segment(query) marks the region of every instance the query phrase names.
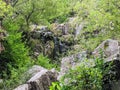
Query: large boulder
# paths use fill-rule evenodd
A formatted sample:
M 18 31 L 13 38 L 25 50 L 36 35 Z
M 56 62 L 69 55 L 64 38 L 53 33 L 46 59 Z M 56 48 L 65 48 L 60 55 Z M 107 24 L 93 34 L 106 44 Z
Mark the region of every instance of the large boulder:
M 104 59 L 105 57 L 107 61 L 110 61 L 116 57 L 117 57 L 120 52 L 120 49 L 119 42 L 116 40 L 109 39 L 104 41 L 94 50 L 93 55 L 96 57 L 100 57 L 101 55 L 101 50 L 104 57 Z
M 50 87 L 51 83 L 57 81 L 57 77 L 55 72 L 47 71 L 48 70 L 44 70 L 38 73 L 30 79 L 27 83 L 28 83 L 32 86 L 31 89 L 34 90 L 49 90 L 49 85 Z
M 53 83 L 52 82 L 58 81 L 57 80 L 58 73 L 54 70 L 48 70 L 44 68 L 37 66 L 33 66 L 28 72 L 28 74 L 31 74 L 32 76 L 26 83 L 26 84 L 21 85 L 14 89 L 15 90 L 49 90 L 49 86 Z

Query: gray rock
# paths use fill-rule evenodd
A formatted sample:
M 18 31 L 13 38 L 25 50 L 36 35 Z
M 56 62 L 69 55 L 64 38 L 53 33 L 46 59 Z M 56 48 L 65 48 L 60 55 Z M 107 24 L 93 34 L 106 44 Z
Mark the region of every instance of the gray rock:
M 114 60 L 119 60 L 120 62 L 120 53 L 115 53 L 117 54 L 114 54 L 109 57 L 105 58 L 105 62 L 108 62 Z
M 103 55 L 106 59 L 107 60 L 109 61 L 113 59 L 112 58 L 114 59 L 117 55 L 118 54 L 120 53 L 120 49 L 119 42 L 116 40 L 109 39 L 104 41 L 94 50 L 93 55 L 96 57 L 100 57 L 100 49 L 103 53 Z
M 75 30 L 75 34 L 76 38 L 80 33 L 82 29 L 83 31 L 84 25 L 84 24 L 82 23 L 78 25 L 77 24 Z
M 22 85 L 21 85 L 14 89 L 15 90 L 30 90 L 31 86 L 28 84 L 24 84 Z
M 28 73 L 30 77 L 32 77 L 37 74 L 37 73 L 42 71 L 43 70 L 48 70 L 40 66 L 36 65 L 32 66 L 27 72 L 27 75 Z
M 86 57 L 87 56 L 86 51 L 81 52 L 83 53 L 79 53 L 66 57 L 64 57 L 61 62 L 61 68 L 58 78 L 59 81 L 61 77 L 69 71 L 69 70 L 74 68 L 79 65 L 79 63 L 83 61 Z
M 49 90 L 49 86 L 53 83 L 52 82 L 58 81 L 57 80 L 56 72 L 54 72 L 46 70 L 41 70 L 43 71 L 39 72 L 34 76 L 26 83 L 28 83 L 32 86 L 31 89 L 34 90 Z
M 34 75 L 26 82 L 28 83 L 19 86 L 15 89 L 13 90 L 49 90 L 49 86 L 53 83 L 52 82 L 58 81 L 57 80 L 58 73 L 54 70 L 56 69 L 48 70 L 42 67 L 38 66 L 34 65 L 36 66 L 34 66 L 27 72 L 32 75 Z

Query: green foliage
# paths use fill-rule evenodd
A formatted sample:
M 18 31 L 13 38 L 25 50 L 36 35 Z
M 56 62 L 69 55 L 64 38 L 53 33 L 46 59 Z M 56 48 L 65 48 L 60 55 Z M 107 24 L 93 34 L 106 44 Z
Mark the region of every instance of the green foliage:
M 37 61 L 36 59 L 34 63 L 41 66 L 49 69 L 53 68 L 54 64 L 51 64 L 49 59 L 41 54 L 38 56 L 38 57 Z
M 60 21 L 66 20 L 64 19 L 67 17 L 65 17 L 68 12 L 67 9 L 67 0 L 28 0 L 30 1 L 23 0 L 19 0 L 14 7 L 14 11 L 18 13 L 18 17 L 17 15 L 16 19 L 22 20 L 23 23 L 20 23 L 28 26 L 31 23 L 44 24 L 48 24 L 52 21 L 58 17 L 62 17 L 59 19 L 61 19 Z
M 80 63 L 76 68 L 70 70 L 69 73 L 68 73 L 64 75 L 59 83 L 57 82 L 52 84 L 52 87 L 51 85 L 50 90 L 102 90 L 103 80 L 103 76 L 109 71 L 111 66 L 110 66 L 105 69 L 104 66 L 103 59 L 96 59 L 94 60 L 85 60 Z
M 7 89 L 12 90 L 21 84 L 26 83 L 27 79 L 28 81 L 29 79 L 30 78 L 28 74 L 24 72 L 27 72 L 28 68 L 29 67 L 22 66 L 24 67 L 17 68 L 17 69 L 10 65 L 9 64 L 9 68 L 11 73 L 10 72 L 11 76 L 9 78 L 8 75 L 5 71 L 4 73 L 4 77 L 3 82 L 1 87 L 0 85 L 0 90 L 9 90 Z
M 21 66 L 25 65 L 22 63 L 29 63 L 27 62 L 31 59 L 28 57 L 28 50 L 25 46 L 23 42 L 22 44 L 21 38 L 21 34 L 22 33 L 18 32 L 19 28 L 19 26 L 10 20 L 6 20 L 8 21 L 4 22 L 4 26 L 7 31 L 8 35 L 6 38 L 6 44 L 5 42 L 6 51 L 3 53 L 10 53 L 7 55 L 11 55 L 7 58 L 13 58 L 11 59 L 17 63 L 19 63 L 20 67 Z
M 12 88 L 16 88 L 13 86 L 17 86 L 17 85 L 22 83 L 27 79 L 22 79 L 23 77 L 21 73 L 23 73 L 33 64 L 30 61 L 30 57 L 28 55 L 28 50 L 25 46 L 23 42 L 21 40 L 21 34 L 22 33 L 18 32 L 19 28 L 19 26 L 15 23 L 9 19 L 9 21 L 7 18 L 7 21 L 4 21 L 4 26 L 7 31 L 8 35 L 5 39 L 4 43 L 5 49 L 5 51 L 1 53 L 0 58 L 0 69 L 1 73 L 0 77 L 4 77 L 4 79 L 6 79 L 4 83 L 5 85 L 4 89 L 5 88 L 8 89 L 9 87 L 9 90 Z
M 51 86 L 50 85 L 50 90 L 62 90 L 60 85 L 59 84 L 61 83 L 57 82 L 53 82 Z
M 60 81 L 62 82 L 53 82 L 51 86 L 50 85 L 50 90 L 71 90 L 66 86 L 61 84 L 64 82 Z M 74 90 L 74 89 L 73 88 L 73 90 Z
M 11 6 L 6 4 L 3 0 L 0 0 L 0 18 L 8 14 L 10 14 L 8 15 L 12 14 L 11 9 L 13 8 Z
M 118 0 L 87 0 L 75 0 L 74 3 L 72 2 L 73 7 L 73 11 L 75 11 L 77 16 L 76 22 L 78 23 L 76 24 L 84 23 L 84 27 L 82 31 L 81 29 L 81 33 L 78 37 L 78 41 L 77 41 L 82 49 L 89 49 L 93 50 L 103 41 L 107 39 L 115 39 L 120 40 L 119 38 L 120 38 L 119 34 L 120 32 L 120 25 L 119 27 L 120 21 L 119 23 L 120 16 L 119 18 L 120 8 L 119 10 L 120 4 L 119 6 L 120 1 Z M 76 23 L 74 26 L 75 27 Z M 95 33 L 96 32 L 98 33 Z M 94 43 L 95 42 L 97 43 Z
M 95 64 L 93 61 L 91 62 L 87 60 L 88 61 L 84 61 L 81 63 L 80 64 L 78 67 L 73 70 L 72 70 L 67 74 L 65 75 L 63 80 L 68 79 L 68 81 L 69 79 L 68 84 L 63 84 L 68 88 L 65 90 L 102 90 L 102 85 L 103 71 L 103 67 L 102 69 L 103 65 L 103 60 L 99 59 L 95 61 Z M 97 67 L 92 67 L 95 65 Z

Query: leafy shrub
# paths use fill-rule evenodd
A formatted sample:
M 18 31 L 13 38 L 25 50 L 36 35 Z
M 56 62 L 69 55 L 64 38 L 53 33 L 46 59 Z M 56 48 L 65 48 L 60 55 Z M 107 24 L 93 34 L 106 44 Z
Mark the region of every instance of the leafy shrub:
M 61 87 L 59 82 L 53 82 L 51 86 L 50 85 L 50 90 L 61 90 Z
M 54 65 L 55 64 L 51 64 L 49 59 L 45 56 L 44 56 L 41 54 L 39 55 L 37 60 L 35 60 L 35 64 L 39 65 L 46 68 L 51 69 Z
M 5 22 L 4 23 L 5 30 L 6 30 L 8 34 L 4 42 L 5 50 L 5 51 L 1 53 L 0 58 L 0 69 L 1 73 L 0 77 L 4 78 L 5 80 L 4 82 L 5 86 L 4 88 L 8 89 L 9 87 L 9 90 L 13 88 L 19 84 L 23 83 L 24 80 L 26 80 L 21 78 L 23 77 L 21 73 L 24 73 L 28 68 L 28 67 L 32 65 L 31 60 L 30 62 L 30 58 L 28 54 L 28 48 L 26 48 L 24 44 L 21 40 L 21 34 L 22 33 L 18 32 L 19 28 L 19 26 L 15 23 L 9 19 Z
M 98 66 L 96 67 L 91 66 L 93 67 L 90 66 L 94 63 L 93 62 L 85 61 L 81 63 L 78 67 L 73 70 L 70 71 L 68 75 L 67 73 L 64 77 L 64 80 L 68 78 L 70 78 L 69 83 L 70 84 L 65 85 L 65 84 L 63 85 L 67 86 L 68 89 L 66 90 L 70 89 L 68 90 L 101 90 L 102 88 L 102 77 L 103 71 L 101 67 L 103 63 L 102 64 L 102 60 L 96 60 L 95 66 Z
M 51 90 L 102 90 L 103 80 L 103 78 L 104 74 L 108 72 L 110 67 L 107 67 L 105 70 L 104 66 L 103 59 L 95 59 L 94 61 L 92 60 L 93 61 L 89 60 L 85 60 L 78 65 L 75 69 L 72 69 L 69 71 L 70 72 L 64 75 L 59 83 L 53 83 L 51 87 L 50 86 Z

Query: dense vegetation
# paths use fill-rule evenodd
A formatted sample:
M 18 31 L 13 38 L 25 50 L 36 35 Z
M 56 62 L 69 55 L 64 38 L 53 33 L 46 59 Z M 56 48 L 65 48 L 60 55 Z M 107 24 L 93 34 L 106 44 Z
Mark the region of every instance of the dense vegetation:
M 108 75 L 109 72 L 113 66 L 113 62 L 109 63 L 107 68 L 106 65 L 104 63 L 104 58 L 97 58 L 95 59 L 93 60 L 95 61 L 88 59 L 90 60 L 86 59 L 80 63 L 77 67 L 74 68 L 76 69 L 72 69 L 69 71 L 70 72 L 66 74 L 61 78 L 60 82 L 53 82 L 51 86 L 50 85 L 50 90 L 108 90 L 110 89 L 106 89 L 111 87 L 106 87 L 105 85 L 106 83 L 102 81 L 107 78 L 103 78 L 107 75 Z M 111 80 L 113 79 L 110 79 L 112 76 L 109 77 L 109 82 L 113 81 Z
M 53 25 L 51 24 L 56 22 L 61 23 L 67 22 L 70 17 L 76 17 L 75 22 L 73 22 L 73 28 L 74 26 L 75 28 L 76 24 L 84 23 L 85 26 L 80 34 L 75 41 L 79 45 L 80 45 L 79 49 L 72 51 L 68 51 L 67 54 L 75 53 L 79 51 L 85 50 L 89 50 L 91 51 L 95 49 L 99 43 L 108 38 L 117 39 L 119 42 L 120 40 L 120 0 L 0 0 L 0 34 L 4 32 L 5 36 L 0 37 L 0 41 L 4 46 L 5 50 L 0 53 L 0 78 L 1 78 L 5 79 L 2 85 L 0 85 L 0 89 L 8 89 L 9 87 L 9 90 L 14 88 L 18 85 L 25 82 L 28 78 L 26 77 L 25 79 L 21 79 L 26 71 L 27 70 L 33 65 L 36 64 L 40 65 L 46 68 L 59 67 L 56 63 L 50 61 L 53 61 L 49 59 L 41 54 L 40 54 L 38 58 L 31 58 L 30 53 L 31 48 L 23 34 L 25 32 L 29 32 L 30 30 L 30 25 L 34 24 L 39 25 L 45 25 L 49 27 L 49 28 Z M 78 88 L 81 88 L 81 90 L 88 90 L 83 88 L 91 88 L 90 90 L 101 90 L 102 86 L 101 77 L 102 79 L 103 72 L 102 74 L 102 69 L 100 67 L 92 68 L 87 67 L 83 65 L 81 66 L 80 64 L 80 67 L 76 68 L 76 70 L 71 71 L 69 75 L 66 77 L 69 77 L 76 81 L 76 83 L 70 82 L 70 86 L 66 86 L 64 87 L 68 89 L 57 89 L 60 90 L 78 90 Z M 89 75 L 88 79 L 92 82 L 86 84 L 89 86 L 85 86 L 86 82 L 84 82 L 84 75 Z M 93 78 L 96 77 L 95 82 L 90 78 Z M 57 84 L 54 84 L 60 88 L 62 87 Z M 52 89 L 50 90 L 54 90 L 54 85 L 53 85 Z M 97 73 L 95 77 L 93 73 Z M 75 77 L 71 77 L 75 75 L 78 75 Z M 73 85 L 77 83 L 77 86 Z M 83 68 L 81 70 L 81 67 L 85 67 Z M 97 85 L 92 85 L 95 83 Z M 58 62 L 60 61 L 56 61 L 54 62 Z M 20 74 L 23 73 L 22 75 Z M 20 81 L 23 80 L 25 81 Z

